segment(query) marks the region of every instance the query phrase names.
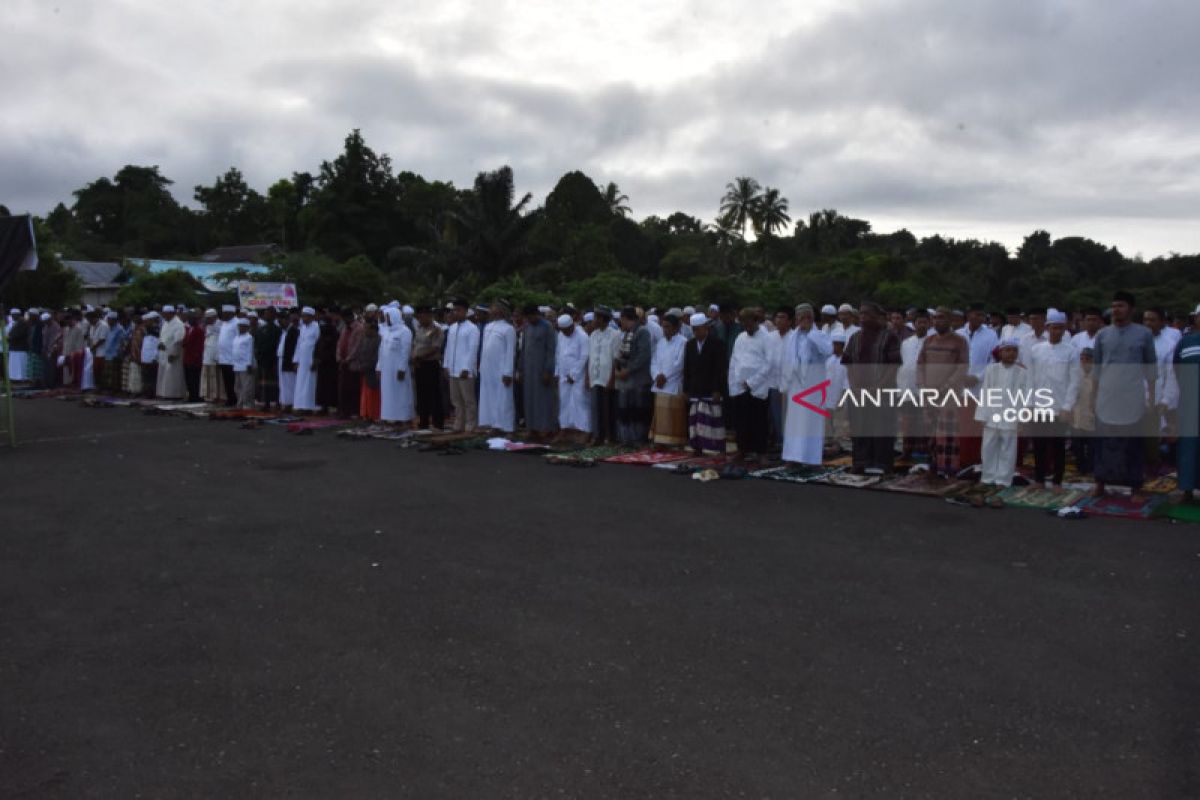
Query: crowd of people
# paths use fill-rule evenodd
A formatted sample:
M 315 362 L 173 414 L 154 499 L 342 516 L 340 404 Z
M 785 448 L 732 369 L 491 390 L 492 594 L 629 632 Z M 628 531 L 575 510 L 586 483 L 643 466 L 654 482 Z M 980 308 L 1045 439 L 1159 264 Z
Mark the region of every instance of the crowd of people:
M 875 303 L 786 307 L 774 311 L 714 305 L 664 309 L 525 306 L 517 310 L 503 300 L 476 306 L 461 298 L 441 306 L 384 305 L 337 309 L 199 309 L 167 304 L 150 310 L 95 308 L 10 310 L 6 324 L 9 378 L 41 388 L 59 387 L 385 422 L 414 428 L 511 434 L 522 429 L 530 440 L 682 448 L 754 462 L 774 456 L 795 464 L 817 464 L 844 447 L 856 472 L 887 473 L 921 455 L 932 481 L 948 479 L 977 464 L 982 482 L 1009 485 L 1021 453 L 1032 449 L 1036 480 L 1050 488 L 1062 486 L 1069 451 L 1079 472 L 1093 477 L 1097 495 L 1113 484 L 1139 489 L 1148 473 L 1167 463 L 1178 465 L 1179 488 L 1190 498 L 1197 487 L 1200 335 L 1191 318 L 1170 317 L 1160 309 L 1137 310 L 1131 294 L 1117 291 L 1109 308 L 984 311 L 984 306 L 886 309 Z M 965 389 L 998 390 L 1009 406 L 1035 389 L 1050 399 L 1054 417 L 1026 424 L 975 403 L 902 403 L 875 407 L 845 402 L 849 392 L 888 386 L 934 398 Z

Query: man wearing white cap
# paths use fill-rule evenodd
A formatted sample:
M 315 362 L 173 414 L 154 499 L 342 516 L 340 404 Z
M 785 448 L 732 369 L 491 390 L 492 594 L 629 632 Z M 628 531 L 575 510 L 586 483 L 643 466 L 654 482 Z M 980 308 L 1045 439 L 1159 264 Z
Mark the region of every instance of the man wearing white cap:
M 470 305 L 465 299 L 459 298 L 453 302 L 453 320 L 446 333 L 446 346 L 443 358 L 443 369 L 449 383 L 450 399 L 455 411 L 453 431 L 460 433 L 474 431 L 478 424 L 478 399 L 476 391 L 480 330 L 467 316 Z
M 782 459 L 787 462 L 819 465 L 822 460 L 826 423 L 823 415 L 792 400 L 797 394 L 821 385 L 827 379 L 827 362 L 834 352 L 830 337 L 816 327 L 812 305 L 801 304 L 795 307 L 794 328 L 781 342 L 779 357 L 779 380 L 785 406 Z M 810 405 L 820 407 L 821 393 L 815 392 L 807 396 Z M 828 400 L 834 395 L 831 391 L 823 394 Z
M 1081 367 L 1077 351 L 1066 334 L 1067 314 L 1051 308 L 1046 315 L 1046 341 L 1035 343 L 1030 349 L 1030 388 L 1035 391 L 1045 389 L 1053 399 L 1054 421 L 1039 421 L 1028 426 L 1028 434 L 1032 437 L 1036 483 L 1046 484 L 1049 477 L 1052 486 L 1061 487 L 1065 469 L 1065 444 L 1068 423 L 1079 394 L 1081 379 Z M 1052 472 L 1048 469 L 1053 461 Z
M 590 429 L 592 435 L 591 442 L 597 445 L 616 441 L 616 404 L 614 366 L 622 341 L 621 333 L 611 326 L 612 312 L 607 306 L 599 305 L 592 312 L 594 320 L 593 330 L 589 337 L 588 370 L 587 381 L 591 394 L 589 406 L 591 411 Z
M 218 332 L 218 363 L 222 378 L 222 384 L 227 406 L 233 407 L 237 402 L 234 375 L 232 364 L 232 343 L 237 334 L 237 325 L 234 321 L 235 308 L 231 305 L 222 305 L 220 314 L 221 326 Z
M 514 374 L 515 370 L 517 334 L 509 319 L 512 307 L 504 300 L 495 300 L 491 306 L 490 319 L 483 331 L 480 355 L 478 423 L 481 428 L 507 433 L 514 431 L 516 422 L 515 411 Z
M 589 349 L 589 340 L 569 314 L 563 314 L 556 319 L 559 331 L 555 354 L 555 374 L 558 384 L 560 439 L 582 441 L 590 432 L 590 411 L 587 381 L 587 364 Z
M 174 305 L 163 305 L 162 310 L 163 321 L 158 348 L 158 364 L 156 394 L 159 398 L 172 399 L 180 399 L 186 396 L 186 387 L 182 359 L 183 340 L 186 334 L 186 328 L 175 312 Z
M 722 401 L 726 387 L 727 361 L 724 342 L 711 334 L 711 323 L 706 314 L 696 312 L 689 320 L 695 337 L 685 345 L 683 391 L 688 400 L 688 444 L 695 454 L 724 454 L 726 450 L 724 417 Z
M 141 395 L 151 399 L 155 394 L 157 381 L 160 321 L 161 317 L 157 312 L 151 311 L 143 315 L 143 334 L 141 340 L 139 358 L 141 378 Z
M 841 329 L 841 325 L 837 318 L 838 308 L 831 304 L 825 304 L 821 309 L 821 323 L 818 329 L 827 336 L 831 336 L 835 332 Z
M 87 348 L 91 356 L 92 366 L 90 373 L 94 387 L 103 385 L 105 368 L 105 347 L 110 331 L 106 312 L 95 311 L 90 314 L 87 336 Z
M 203 319 L 204 325 L 204 345 L 200 385 L 200 394 L 203 400 L 210 403 L 217 403 L 225 400 L 224 386 L 219 363 L 219 335 L 222 324 L 216 309 L 209 308 L 205 311 Z
M 768 334 L 761 326 L 757 310 L 748 308 L 741 311 L 740 320 L 742 330 L 735 341 L 728 368 L 728 392 L 733 404 L 732 416 L 738 445 L 737 459 L 756 461 L 767 452 L 768 398 L 774 373 L 769 353 Z
M 250 409 L 254 408 L 254 370 L 255 366 L 253 338 L 250 332 L 251 320 L 247 318 L 238 318 L 235 322 L 238 333 L 234 338 L 232 364 L 236 379 L 237 408 Z
M 296 372 L 293 407 L 296 412 L 315 412 L 318 408 L 316 402 L 317 374 L 317 365 L 314 357 L 316 345 L 320 335 L 320 326 L 315 320 L 316 312 L 312 307 L 306 306 L 301 309 L 301 320 L 293 360 Z

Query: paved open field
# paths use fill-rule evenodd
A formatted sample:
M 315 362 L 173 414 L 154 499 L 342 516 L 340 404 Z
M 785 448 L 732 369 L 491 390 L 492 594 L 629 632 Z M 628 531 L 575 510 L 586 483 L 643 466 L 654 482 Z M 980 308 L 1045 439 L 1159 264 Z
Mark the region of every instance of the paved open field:
M 17 401 L 20 449 L 0 451 L 0 796 L 7 797 L 754 797 L 1196 797 L 1200 791 L 1200 527 L 1102 520 L 1060 521 L 1031 511 L 962 509 L 924 498 L 756 481 L 698 483 L 636 467 L 550 468 L 537 458 L 478 452 L 448 459 L 374 442 L 149 416 L 125 409 L 93 410 L 49 399 Z

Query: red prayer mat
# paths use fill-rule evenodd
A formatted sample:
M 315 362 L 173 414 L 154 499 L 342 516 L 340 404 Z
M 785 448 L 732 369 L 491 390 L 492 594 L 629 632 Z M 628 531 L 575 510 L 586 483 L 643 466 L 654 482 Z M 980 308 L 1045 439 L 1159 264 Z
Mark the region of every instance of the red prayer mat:
M 1148 497 L 1144 497 L 1136 501 L 1130 497 L 1122 495 L 1107 495 L 1099 498 L 1091 498 L 1080 501 L 1077 505 L 1090 515 L 1132 519 L 1149 519 L 1159 507 L 1166 502 L 1166 497 L 1162 495 L 1155 495 Z
M 304 430 L 315 430 L 328 428 L 345 426 L 351 424 L 349 421 L 345 420 L 329 418 L 313 418 L 288 423 L 286 428 L 289 433 L 297 433 Z
M 637 465 L 651 465 L 663 463 L 683 461 L 691 457 L 687 453 L 672 451 L 657 452 L 652 450 L 642 450 L 637 452 L 621 454 L 603 459 L 606 463 L 630 464 Z

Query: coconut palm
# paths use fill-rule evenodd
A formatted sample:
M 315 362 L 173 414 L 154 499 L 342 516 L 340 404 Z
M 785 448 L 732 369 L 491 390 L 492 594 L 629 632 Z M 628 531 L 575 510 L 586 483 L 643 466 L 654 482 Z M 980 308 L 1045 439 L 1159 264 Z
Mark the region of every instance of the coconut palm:
M 738 229 L 740 238 L 745 239 L 745 230 L 747 223 L 754 219 L 761 196 L 761 186 L 758 181 L 750 177 L 738 177 L 732 182 L 727 184 L 725 193 L 722 199 L 720 209 L 722 216 L 729 217 L 734 223 Z
M 476 179 L 473 190 L 465 195 L 457 210 L 452 212 L 452 217 L 465 233 L 462 242 L 464 255 L 468 263 L 479 273 L 493 280 L 512 271 L 524 250 L 528 234 L 537 218 L 524 212 L 533 197 L 528 192 L 516 204 L 513 173 L 510 167 L 505 166 L 493 172 L 480 172 Z
M 609 182 L 605 188 L 603 194 L 606 202 L 611 212 L 615 215 L 623 217 L 631 213 L 631 209 L 627 204 L 630 198 L 621 192 L 617 184 L 613 182 Z
M 790 223 L 791 219 L 788 213 L 789 204 L 787 199 L 783 197 L 777 188 L 766 187 L 758 202 L 753 222 L 756 233 L 761 235 L 770 236 Z

